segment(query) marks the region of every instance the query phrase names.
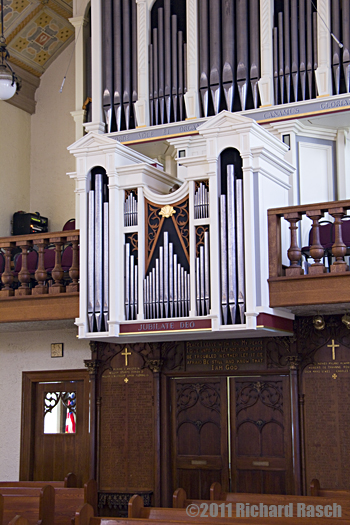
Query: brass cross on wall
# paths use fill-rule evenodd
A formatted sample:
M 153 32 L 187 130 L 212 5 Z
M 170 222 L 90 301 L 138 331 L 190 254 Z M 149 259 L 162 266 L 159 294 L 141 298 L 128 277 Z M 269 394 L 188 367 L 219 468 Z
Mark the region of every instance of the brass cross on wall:
M 133 354 L 130 351 L 129 353 L 127 349 L 125 346 L 124 352 L 121 353 L 121 355 L 125 356 L 125 366 L 128 366 L 128 356 Z
M 335 348 L 339 347 L 339 345 L 334 343 L 336 342 L 332 338 L 332 344 L 326 346 L 332 349 L 332 360 L 335 360 L 336 359 L 335 352 Z

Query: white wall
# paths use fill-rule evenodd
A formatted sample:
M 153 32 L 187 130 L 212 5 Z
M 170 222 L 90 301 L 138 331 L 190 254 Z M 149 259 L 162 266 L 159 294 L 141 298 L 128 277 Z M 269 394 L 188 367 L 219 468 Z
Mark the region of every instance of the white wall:
M 20 210 L 29 211 L 30 167 L 30 150 L 31 146 L 30 125 L 31 116 L 22 110 L 4 101 L 0 101 L 0 125 L 1 129 L 0 150 L 0 219 L 0 236 L 9 236 L 11 233 L 11 222 L 13 213 Z
M 72 322 L 72 327 L 64 330 L 28 331 L 19 331 L 0 334 L 0 396 L 2 400 L 0 422 L 0 480 L 19 480 L 21 416 L 22 371 L 58 370 L 67 369 L 85 369 L 83 359 L 90 359 L 91 355 L 88 341 L 76 339 L 76 329 Z M 51 358 L 51 343 L 63 343 L 64 347 L 64 358 Z
M 31 154 L 30 211 L 33 212 L 37 211 L 49 219 L 49 231 L 60 231 L 66 221 L 75 216 L 75 204 L 74 183 L 65 173 L 75 171 L 75 159 L 67 152 L 67 147 L 75 141 L 75 124 L 70 114 L 75 108 L 74 44 L 72 43 L 55 61 L 42 76 L 40 85 L 36 93 L 37 107 L 31 121 L 31 139 L 32 143 Z M 62 94 L 59 91 L 73 52 L 73 57 L 68 72 Z

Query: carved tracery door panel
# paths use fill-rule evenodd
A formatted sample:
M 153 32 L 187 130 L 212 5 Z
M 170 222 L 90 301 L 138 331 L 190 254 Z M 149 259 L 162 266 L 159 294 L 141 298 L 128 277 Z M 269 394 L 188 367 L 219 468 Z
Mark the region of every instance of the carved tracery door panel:
M 234 378 L 230 380 L 232 476 L 232 492 L 276 493 L 289 494 L 293 492 L 292 473 L 290 409 L 289 380 L 288 376 L 271 376 L 273 377 Z
M 179 487 L 185 488 L 188 498 L 208 499 L 210 486 L 215 481 L 220 482 L 224 491 L 259 493 L 273 493 L 289 494 L 293 493 L 293 478 L 289 376 L 276 376 L 223 378 L 196 378 L 176 379 L 172 380 L 172 426 L 173 490 Z M 229 473 L 231 469 L 231 484 Z
M 214 481 L 219 481 L 223 486 L 227 486 L 228 480 L 227 439 L 227 397 L 226 378 L 219 379 L 190 378 L 192 379 L 174 379 L 172 383 L 173 466 L 173 488 L 181 487 L 185 489 L 188 498 L 203 498 L 208 499 L 210 486 Z

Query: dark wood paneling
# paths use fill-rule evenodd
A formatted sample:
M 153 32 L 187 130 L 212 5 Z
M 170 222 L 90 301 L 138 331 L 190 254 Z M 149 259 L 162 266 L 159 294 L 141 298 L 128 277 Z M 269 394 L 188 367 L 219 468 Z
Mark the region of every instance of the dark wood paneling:
M 185 489 L 189 498 L 199 498 L 208 499 L 210 485 L 215 481 L 219 481 L 224 487 L 228 487 L 227 423 L 227 396 L 226 379 L 204 378 L 186 379 L 172 380 L 172 432 L 173 470 L 173 491 L 180 486 Z
M 285 376 L 269 376 L 271 377 L 241 378 L 231 378 L 230 383 L 232 478 L 232 492 L 278 493 L 286 494 L 293 492 L 293 471 L 291 459 L 291 436 L 289 386 L 289 378 Z

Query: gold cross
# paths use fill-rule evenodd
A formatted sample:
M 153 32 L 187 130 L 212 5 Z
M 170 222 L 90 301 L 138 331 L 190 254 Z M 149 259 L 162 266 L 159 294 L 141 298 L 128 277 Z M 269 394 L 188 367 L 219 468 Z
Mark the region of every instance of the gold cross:
M 124 352 L 121 353 L 121 355 L 125 356 L 125 366 L 128 366 L 128 355 L 132 355 L 132 354 L 130 351 L 129 353 L 127 349 L 125 346 Z
M 337 344 L 335 344 L 334 338 L 331 345 L 327 345 L 327 347 L 332 348 L 332 359 L 334 360 L 336 359 L 335 352 L 335 348 L 340 346 Z
M 128 350 L 125 346 L 124 350 L 125 351 L 120 354 L 125 356 L 125 366 L 128 366 L 128 355 L 131 355 L 132 352 L 128 352 Z

